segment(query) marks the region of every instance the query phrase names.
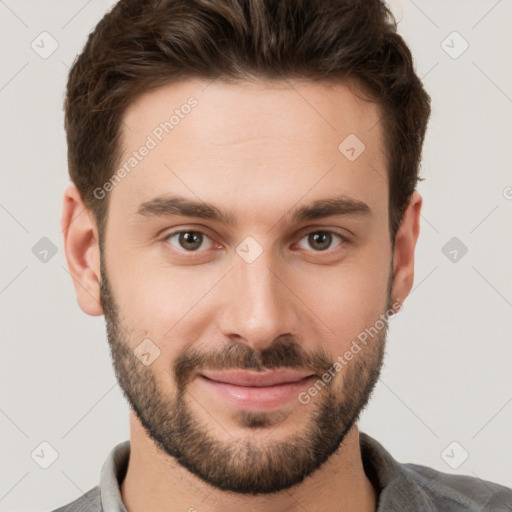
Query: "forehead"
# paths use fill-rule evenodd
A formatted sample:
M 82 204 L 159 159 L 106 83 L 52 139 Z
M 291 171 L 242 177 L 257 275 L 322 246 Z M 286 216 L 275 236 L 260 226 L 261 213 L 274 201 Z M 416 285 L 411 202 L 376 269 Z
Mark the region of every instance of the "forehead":
M 242 142 L 244 138 L 283 136 L 300 141 L 313 132 L 318 135 L 322 133 L 337 132 L 337 137 L 342 136 L 345 131 L 352 130 L 368 141 L 379 135 L 379 128 L 373 131 L 381 116 L 380 109 L 377 104 L 361 97 L 362 92 L 356 90 L 357 96 L 348 84 L 342 83 L 332 84 L 321 82 L 282 80 L 254 82 L 245 81 L 227 82 L 219 80 L 208 81 L 191 79 L 173 83 L 141 95 L 128 106 L 123 117 L 123 133 L 125 142 L 129 143 L 138 130 L 155 131 L 158 139 L 159 125 L 171 122 L 173 135 L 188 130 L 194 132 L 196 143 L 215 141 L 218 145 Z M 172 137 L 168 137 L 167 142 L 172 144 Z
M 379 106 L 354 94 L 348 85 L 289 81 L 228 83 L 221 81 L 186 80 L 167 85 L 138 97 L 124 113 L 122 128 L 122 156 L 118 169 L 125 168 L 123 179 L 117 179 L 109 198 L 113 209 L 120 207 L 127 213 L 136 212 L 143 203 L 166 194 L 175 194 L 217 204 L 228 203 L 232 211 L 239 208 L 262 214 L 261 208 L 296 203 L 303 197 L 314 200 L 336 191 L 354 199 L 380 203 L 383 209 L 387 203 L 387 180 L 385 152 L 380 123 L 381 112 Z

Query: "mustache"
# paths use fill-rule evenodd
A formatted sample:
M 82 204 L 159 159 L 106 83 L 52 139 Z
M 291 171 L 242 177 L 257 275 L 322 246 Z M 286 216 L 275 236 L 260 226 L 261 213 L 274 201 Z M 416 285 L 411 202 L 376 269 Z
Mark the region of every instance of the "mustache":
M 331 367 L 333 363 L 323 349 L 319 348 L 312 352 L 307 351 L 293 336 L 282 336 L 273 341 L 271 345 L 260 351 L 254 349 L 243 343 L 230 343 L 219 351 L 211 352 L 205 352 L 199 351 L 195 348 L 186 351 L 178 356 L 172 366 L 179 389 L 183 390 L 191 378 L 193 374 L 205 369 L 214 370 L 255 370 L 260 371 L 285 368 L 289 369 L 306 370 L 319 376 L 326 373 Z

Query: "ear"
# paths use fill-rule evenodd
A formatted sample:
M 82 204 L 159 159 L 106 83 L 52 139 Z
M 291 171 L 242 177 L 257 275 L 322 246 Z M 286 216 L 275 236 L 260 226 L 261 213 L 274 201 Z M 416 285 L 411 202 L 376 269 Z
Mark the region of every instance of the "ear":
M 410 292 L 412 288 L 414 277 L 414 253 L 420 230 L 420 216 L 422 204 L 422 196 L 415 190 L 410 197 L 408 205 L 405 211 L 399 228 L 396 235 L 393 262 L 393 276 L 392 295 L 393 301 L 403 302 Z
M 64 245 L 67 263 L 74 285 L 79 306 L 87 315 L 98 316 L 104 314 L 100 296 L 100 283 L 101 279 L 100 268 L 100 257 L 97 228 L 93 213 L 86 207 L 78 190 L 75 185 L 71 185 L 65 190 L 61 220 L 61 227 L 64 238 Z

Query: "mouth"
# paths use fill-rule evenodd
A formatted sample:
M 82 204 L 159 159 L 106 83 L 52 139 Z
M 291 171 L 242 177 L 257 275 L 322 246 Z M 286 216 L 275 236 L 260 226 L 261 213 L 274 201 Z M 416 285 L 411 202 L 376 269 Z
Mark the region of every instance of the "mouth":
M 298 396 L 301 390 L 311 384 L 315 377 L 311 372 L 302 372 L 284 369 L 264 372 L 240 370 L 218 372 L 214 371 L 204 371 L 198 375 L 198 380 L 207 391 L 214 394 L 225 402 L 237 408 L 249 411 L 259 412 L 272 410 L 282 406 Z
M 254 387 L 267 387 L 277 385 L 288 384 L 302 380 L 307 377 L 313 376 L 312 372 L 302 372 L 286 370 L 279 370 L 263 372 L 240 370 L 220 372 L 210 371 L 203 371 L 201 375 L 209 379 L 217 382 L 239 386 Z

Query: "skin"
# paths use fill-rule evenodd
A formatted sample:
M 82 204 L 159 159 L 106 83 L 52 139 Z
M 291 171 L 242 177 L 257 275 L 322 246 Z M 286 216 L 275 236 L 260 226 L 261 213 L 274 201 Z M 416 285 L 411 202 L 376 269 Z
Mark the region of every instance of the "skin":
M 388 224 L 388 180 L 379 106 L 358 98 L 346 84 L 242 82 L 232 84 L 187 80 L 157 89 L 138 98 L 124 113 L 123 161 L 146 140 L 147 135 L 193 95 L 199 103 L 108 195 L 109 207 L 101 265 L 97 228 L 92 213 L 85 208 L 77 188 L 72 185 L 65 192 L 62 220 L 66 254 L 81 309 L 89 315 L 105 314 L 116 370 L 128 399 L 145 394 L 150 397 L 141 406 L 156 428 L 167 429 L 162 410 L 150 417 L 150 404 L 175 406 L 178 393 L 176 366 L 186 353 L 200 354 L 203 358 L 191 359 L 199 370 L 216 355 L 225 356 L 227 346 L 238 345 L 245 357 L 229 359 L 227 368 L 244 367 L 249 354 L 266 354 L 285 338 L 296 341 L 298 360 L 309 370 L 307 355 L 325 355 L 331 362 L 348 350 L 352 341 L 394 303 L 402 303 L 412 288 L 422 198 L 416 191 L 412 194 L 392 249 Z M 366 347 L 306 406 L 295 400 L 259 417 L 261 426 L 250 425 L 256 414 L 240 413 L 204 386 L 193 372 L 186 380 L 182 407 L 207 433 L 217 451 L 235 445 L 243 467 L 250 459 L 243 447 L 250 443 L 264 459 L 277 443 L 292 443 L 299 435 L 313 440 L 316 415 L 325 404 L 346 404 L 353 396 L 357 402 L 345 433 L 339 425 L 338 442 L 326 462 L 320 461 L 304 480 L 274 493 L 247 494 L 219 489 L 172 457 L 150 434 L 134 411 L 130 412 L 131 452 L 127 474 L 121 487 L 123 500 L 130 512 L 170 510 L 233 511 L 243 508 L 255 511 L 338 509 L 364 511 L 376 510 L 377 495 L 362 466 L 356 419 L 368 398 L 368 372 L 378 376 L 385 342 L 385 329 L 374 342 Z M 214 220 L 176 216 L 137 215 L 140 204 L 170 194 L 210 203 L 239 217 L 232 226 Z M 369 207 L 370 214 L 346 214 L 292 224 L 286 216 L 292 209 L 335 194 L 361 201 Z M 161 351 L 150 367 L 140 364 L 131 354 L 148 337 Z M 356 134 L 367 147 L 355 161 L 349 161 L 337 147 L 350 134 Z M 198 252 L 187 251 L 171 233 L 197 230 L 207 235 Z M 263 252 L 249 264 L 235 250 L 248 235 L 255 239 Z M 344 235 L 345 239 L 335 237 L 327 250 L 320 250 L 307 235 L 321 231 Z

